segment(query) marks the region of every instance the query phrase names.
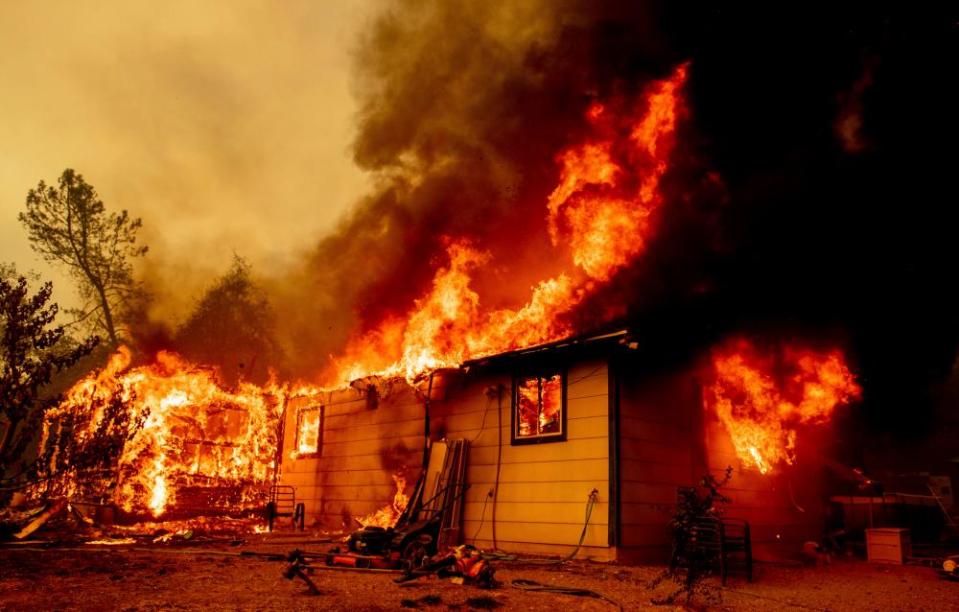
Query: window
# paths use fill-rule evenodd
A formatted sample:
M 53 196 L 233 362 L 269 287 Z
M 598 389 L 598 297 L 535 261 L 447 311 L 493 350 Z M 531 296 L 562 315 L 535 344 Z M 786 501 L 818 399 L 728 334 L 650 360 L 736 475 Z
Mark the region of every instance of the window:
M 319 456 L 322 442 L 323 420 L 323 407 L 312 406 L 300 408 L 297 413 L 297 420 L 295 450 L 296 458 L 313 457 Z
M 512 444 L 537 443 L 566 440 L 566 431 L 565 376 L 561 373 L 546 373 L 546 374 L 518 377 L 514 380 L 512 422 Z

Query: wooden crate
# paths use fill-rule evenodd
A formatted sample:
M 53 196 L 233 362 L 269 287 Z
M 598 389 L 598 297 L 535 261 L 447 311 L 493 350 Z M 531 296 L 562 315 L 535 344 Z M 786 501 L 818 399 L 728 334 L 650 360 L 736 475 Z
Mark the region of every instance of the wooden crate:
M 911 556 L 911 540 L 909 530 L 901 528 L 875 528 L 866 530 L 867 558 L 869 562 L 890 563 L 903 564 L 906 558 Z

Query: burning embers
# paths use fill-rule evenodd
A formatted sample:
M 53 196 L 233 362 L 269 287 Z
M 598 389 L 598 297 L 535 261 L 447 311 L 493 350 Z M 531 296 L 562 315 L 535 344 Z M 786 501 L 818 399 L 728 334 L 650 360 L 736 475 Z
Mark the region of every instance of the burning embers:
M 129 369 L 131 356 L 129 350 L 122 346 L 101 372 L 91 374 L 72 387 L 62 403 L 46 413 L 40 447 L 40 492 L 74 498 L 107 498 L 128 512 L 147 512 L 160 517 L 177 503 L 196 506 L 228 504 L 234 510 L 254 502 L 274 473 L 277 442 L 277 425 L 282 403 L 278 390 L 242 383 L 234 392 L 219 387 L 213 371 L 188 364 L 172 353 L 159 352 L 155 364 Z M 213 499 L 210 491 L 225 491 L 224 499 Z
M 738 456 L 746 464 L 768 473 L 777 465 L 794 463 L 797 431 L 798 426 L 823 424 L 829 421 L 836 407 L 858 399 L 861 391 L 839 350 L 821 352 L 806 348 L 786 347 L 776 352 L 762 354 L 748 341 L 738 340 L 713 353 L 713 362 L 715 381 L 704 391 L 704 405 L 715 412 L 729 433 Z
M 586 112 L 591 137 L 559 153 L 560 179 L 547 201 L 547 224 L 553 245 L 563 251 L 543 254 L 543 258 L 560 259 L 568 256 L 569 270 L 535 284 L 524 306 L 517 309 L 484 310 L 478 293 L 471 287 L 472 271 L 490 260 L 491 254 L 464 240 L 450 240 L 447 247 L 448 262 L 436 271 L 430 291 L 416 302 L 406 317 L 388 319 L 371 332 L 354 338 L 336 364 L 336 384 L 372 374 L 412 378 L 428 369 L 456 366 L 466 360 L 559 339 L 573 332 L 561 318 L 621 269 L 636 259 L 645 249 L 651 231 L 650 216 L 663 202 L 659 183 L 669 167 L 677 123 L 684 110 L 680 92 L 686 78 L 687 66 L 682 65 L 667 79 L 653 83 L 633 107 L 618 101 L 607 105 L 595 104 Z

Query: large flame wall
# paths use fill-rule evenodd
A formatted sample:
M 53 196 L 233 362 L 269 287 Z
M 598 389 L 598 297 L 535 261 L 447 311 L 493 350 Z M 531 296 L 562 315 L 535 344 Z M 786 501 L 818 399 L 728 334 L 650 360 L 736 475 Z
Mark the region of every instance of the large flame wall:
M 194 504 L 194 511 L 227 510 L 235 510 L 261 504 L 276 467 L 277 432 L 283 397 L 280 387 L 265 388 L 245 383 L 230 391 L 219 384 L 214 371 L 184 362 L 176 354 L 160 352 L 153 364 L 131 368 L 131 353 L 122 346 L 102 371 L 92 373 L 69 390 L 63 402 L 46 413 L 40 445 L 40 480 L 34 493 L 113 502 L 127 512 L 166 516 L 178 505 Z M 197 488 L 209 491 L 219 489 L 226 493 L 222 498 L 179 499 L 181 493 Z
M 446 260 L 437 267 L 431 285 L 406 314 L 387 317 L 372 329 L 354 336 L 341 356 L 337 357 L 329 380 L 339 385 L 367 375 L 414 377 L 428 369 L 456 366 L 468 360 L 563 338 L 576 331 L 567 320 L 573 310 L 644 253 L 654 230 L 654 215 L 665 202 L 660 185 L 670 166 L 678 125 L 686 110 L 682 92 L 689 67 L 682 63 L 667 78 L 650 82 L 636 100 L 616 98 L 590 106 L 586 114 L 587 136 L 558 152 L 559 181 L 546 200 L 543 218 L 552 246 L 537 254 L 538 265 L 560 261 L 562 270 L 539 280 L 528 290 L 515 282 L 499 288 L 521 306 L 513 308 L 489 308 L 472 283 L 480 268 L 494 263 L 492 249 L 498 245 L 475 244 L 461 237 L 448 238 Z M 609 312 L 591 318 L 590 325 L 601 325 Z M 530 227 L 528 232 L 531 237 L 543 228 Z

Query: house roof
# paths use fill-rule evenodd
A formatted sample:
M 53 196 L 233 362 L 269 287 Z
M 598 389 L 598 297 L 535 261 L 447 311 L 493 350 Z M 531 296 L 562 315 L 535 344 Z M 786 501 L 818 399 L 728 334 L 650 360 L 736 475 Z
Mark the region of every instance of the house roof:
M 635 344 L 630 337 L 630 330 L 625 328 L 616 328 L 616 329 L 577 335 L 551 342 L 500 353 L 466 361 L 461 365 L 461 369 L 466 370 L 475 367 L 484 367 L 517 359 L 560 352 L 578 351 L 613 344 L 625 345 L 635 349 Z

